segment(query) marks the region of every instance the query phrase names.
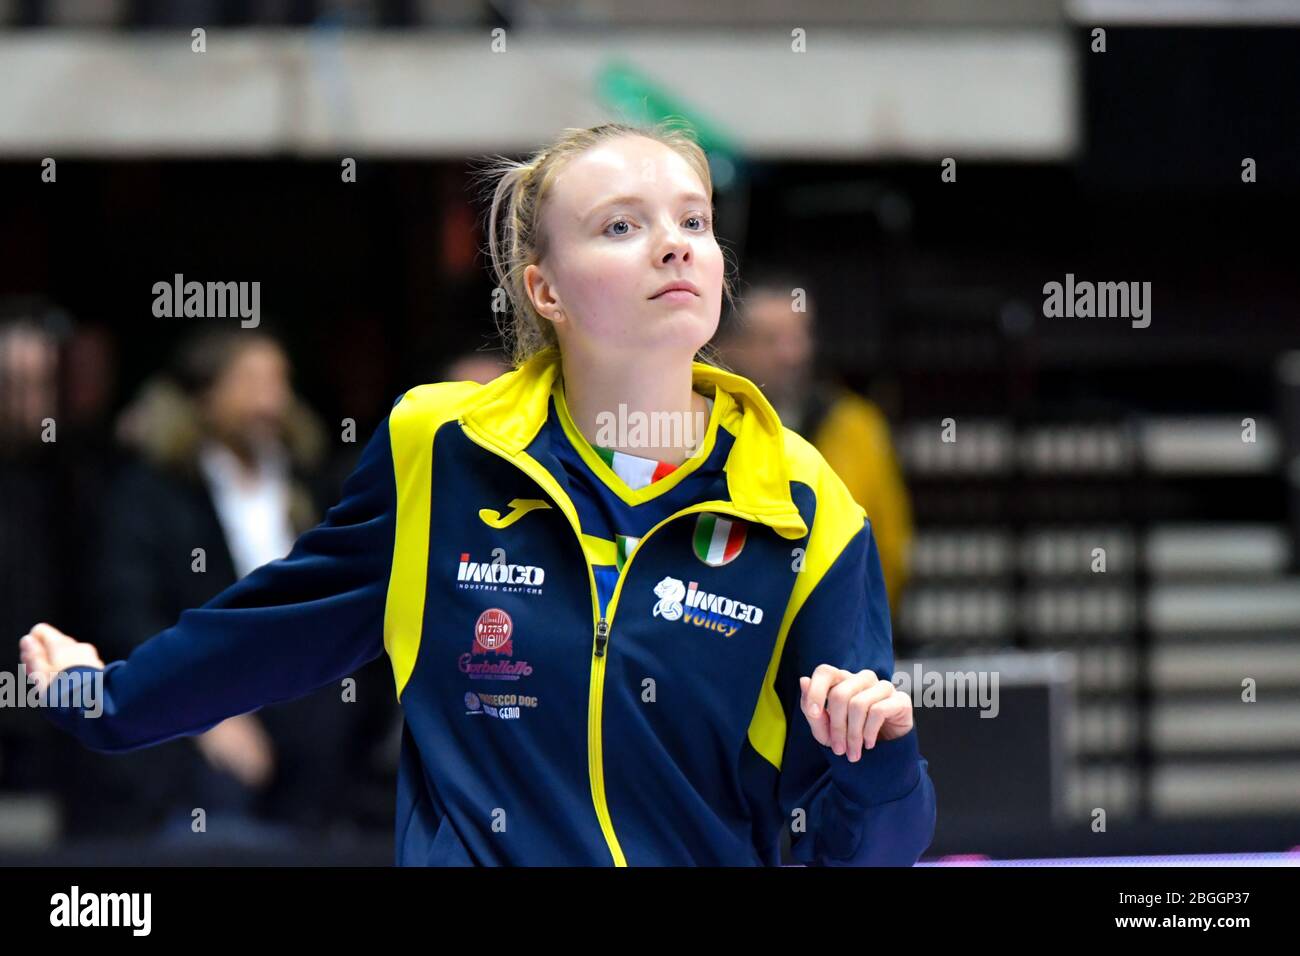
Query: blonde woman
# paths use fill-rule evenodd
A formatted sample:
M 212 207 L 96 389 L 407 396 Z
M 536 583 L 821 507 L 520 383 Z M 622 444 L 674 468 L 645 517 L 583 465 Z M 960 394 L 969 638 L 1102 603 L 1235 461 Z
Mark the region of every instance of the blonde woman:
M 911 865 L 930 843 L 937 811 L 908 696 L 894 688 L 890 623 L 878 553 L 866 515 L 812 447 L 783 426 L 757 387 L 706 358 L 727 288 L 723 254 L 712 228 L 712 185 L 705 155 L 690 135 L 668 125 L 640 128 L 609 124 L 565 133 L 524 162 L 496 161 L 487 232 L 493 269 L 512 310 L 505 331 L 514 369 L 486 383 L 444 381 L 407 390 L 371 440 L 338 505 L 281 560 L 269 563 L 139 647 L 127 660 L 104 665 L 93 648 L 40 623 L 21 641 L 23 660 L 49 690 L 49 717 L 99 751 L 127 750 L 206 730 L 227 718 L 334 683 L 386 650 L 404 717 L 395 836 L 398 865 L 778 865 L 787 839 L 791 861 L 817 865 Z M 100 716 L 76 698 L 102 680 Z

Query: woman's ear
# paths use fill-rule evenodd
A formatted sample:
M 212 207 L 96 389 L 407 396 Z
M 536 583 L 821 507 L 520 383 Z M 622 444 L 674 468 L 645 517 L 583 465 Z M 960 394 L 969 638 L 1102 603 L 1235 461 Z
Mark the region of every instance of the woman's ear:
M 556 324 L 564 321 L 564 312 L 551 284 L 539 266 L 531 263 L 524 271 L 523 278 L 526 291 L 537 313 Z

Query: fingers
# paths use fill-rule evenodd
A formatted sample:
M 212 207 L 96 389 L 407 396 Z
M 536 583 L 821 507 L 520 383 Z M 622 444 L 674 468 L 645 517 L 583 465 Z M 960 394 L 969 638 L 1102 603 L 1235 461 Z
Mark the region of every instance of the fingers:
M 807 714 L 810 718 L 816 718 L 822 715 L 826 698 L 832 686 L 844 678 L 849 673 L 828 664 L 820 664 L 814 671 L 811 677 L 810 686 L 807 696 L 809 703 Z
M 830 742 L 830 731 L 829 716 L 824 707 L 818 707 L 818 716 L 814 717 L 810 714 L 811 709 L 809 693 L 811 678 L 805 676 L 800 678 L 802 696 L 801 701 L 801 706 L 814 738 L 824 746 L 828 746 Z
M 19 648 L 22 661 L 30 667 L 33 662 L 47 660 L 48 656 L 44 644 L 37 638 L 30 633 L 21 638 L 19 642 Z
M 33 635 L 29 634 L 21 638 L 19 642 L 21 661 L 26 672 L 36 683 L 40 694 L 44 695 L 48 683 L 51 670 L 50 659 L 43 643 Z
M 881 680 L 855 696 L 850 703 L 846 729 L 849 760 L 855 762 L 860 759 L 864 745 L 868 750 L 874 747 L 880 724 L 888 713 L 889 703 L 897 690 L 891 682 Z
M 92 644 L 80 642 L 47 623 L 39 623 L 19 642 L 22 659 L 29 674 L 33 674 L 43 690 L 53 674 L 71 667 L 80 666 L 105 667 L 96 649 Z
M 855 695 L 876 683 L 878 679 L 872 671 L 864 670 L 856 674 L 827 664 L 817 666 L 810 678 L 802 677 L 800 683 L 803 694 L 801 704 L 815 739 L 838 754 L 845 754 L 848 745 L 847 732 L 849 703 Z
M 38 623 L 31 629 L 31 634 L 48 645 L 54 645 L 63 642 L 72 642 L 73 639 L 56 628 L 46 623 Z
M 847 676 L 832 688 L 829 698 L 831 748 L 834 753 L 842 756 L 849 751 L 850 707 L 855 697 L 880 683 L 874 672 L 866 669 L 857 673 L 842 671 Z
M 873 749 L 880 738 L 890 739 L 907 731 L 911 724 L 911 700 L 889 681 L 882 680 L 870 669 L 855 673 L 824 664 L 818 666 L 810 677 L 800 677 L 801 707 L 815 739 L 838 755 L 846 755 L 852 763 L 860 760 L 864 749 Z
M 875 745 L 883 728 L 892 725 L 897 725 L 898 729 L 886 736 L 889 740 L 911 728 L 911 700 L 907 694 L 896 691 L 871 706 L 864 728 L 864 735 L 869 749 Z
M 42 683 L 48 681 L 49 673 L 57 670 L 56 663 L 61 656 L 60 652 L 73 640 L 52 626 L 44 623 L 38 623 L 29 633 L 28 638 L 36 649 L 38 664 L 37 668 L 41 673 Z
M 815 739 L 823 745 L 831 745 L 831 720 L 826 704 L 827 697 L 832 687 L 850 674 L 848 672 L 828 664 L 823 664 L 815 668 L 811 677 L 801 677 L 800 682 L 802 693 L 801 705 Z

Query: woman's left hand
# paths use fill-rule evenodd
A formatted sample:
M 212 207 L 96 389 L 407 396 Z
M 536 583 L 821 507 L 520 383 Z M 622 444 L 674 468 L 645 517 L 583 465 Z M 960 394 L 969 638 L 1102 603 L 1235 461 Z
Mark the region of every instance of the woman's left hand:
M 19 642 L 20 658 L 30 679 L 34 680 L 43 699 L 56 673 L 78 665 L 103 669 L 105 665 L 94 646 L 88 643 L 78 641 L 47 623 L 38 623 Z
M 836 754 L 847 754 L 850 761 L 860 760 L 863 748 L 872 749 L 878 740 L 890 740 L 906 735 L 913 727 L 912 702 L 908 694 L 898 690 L 890 681 L 880 679 L 870 669 L 855 673 L 827 664 L 820 664 L 810 676 L 800 677 L 802 710 L 817 741 L 832 748 Z

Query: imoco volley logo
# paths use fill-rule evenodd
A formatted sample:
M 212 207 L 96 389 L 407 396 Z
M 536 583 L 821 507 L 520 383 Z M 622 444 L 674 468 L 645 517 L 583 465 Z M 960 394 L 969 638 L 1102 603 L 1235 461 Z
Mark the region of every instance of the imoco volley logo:
M 668 621 L 679 622 L 715 631 L 726 637 L 733 637 L 745 623 L 757 624 L 762 621 L 763 612 L 760 607 L 742 603 L 730 598 L 700 590 L 697 582 L 691 580 L 687 586 L 681 580 L 666 576 L 653 588 L 658 600 L 652 608 L 652 616 L 661 617 Z
M 459 659 L 459 670 L 470 677 L 493 680 L 517 680 L 522 676 L 532 675 L 532 668 L 529 662 L 524 660 L 513 660 L 514 627 L 512 619 L 506 611 L 498 608 L 491 608 L 482 612 L 475 623 L 473 644 L 469 653 L 462 654 Z

